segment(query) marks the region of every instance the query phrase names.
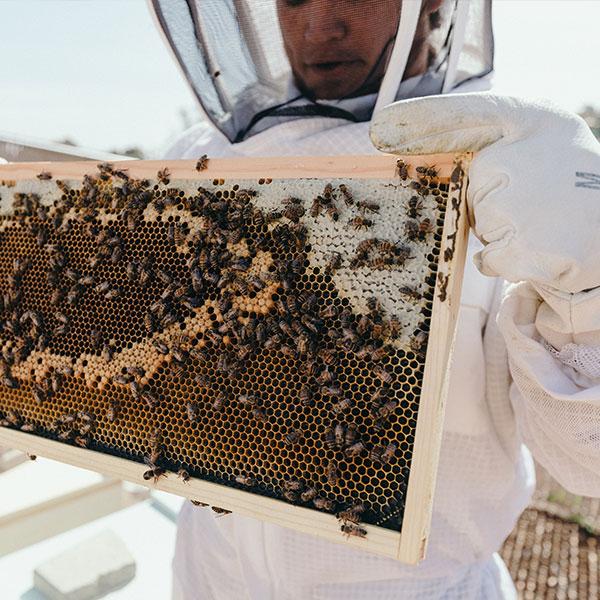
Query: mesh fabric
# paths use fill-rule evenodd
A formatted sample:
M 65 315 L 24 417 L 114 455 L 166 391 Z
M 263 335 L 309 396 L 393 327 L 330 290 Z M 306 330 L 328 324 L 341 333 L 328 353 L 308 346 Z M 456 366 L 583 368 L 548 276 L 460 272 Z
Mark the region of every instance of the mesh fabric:
M 369 120 L 386 76 L 397 80 L 394 47 L 401 44 L 410 56 L 402 80 L 418 77 L 408 85 L 401 84 L 386 102 L 396 99 L 440 93 L 445 83 L 448 90 L 473 77 L 480 77 L 491 70 L 493 59 L 489 0 L 474 3 L 479 8 L 469 9 L 465 24 L 471 37 L 468 44 L 454 35 L 457 25 L 457 0 L 444 0 L 435 12 L 424 1 L 413 39 L 399 39 L 396 35 L 402 14 L 402 2 L 398 0 L 371 0 L 324 2 L 313 0 L 149 0 L 160 29 L 206 115 L 229 140 L 238 142 L 277 124 L 300 118 L 325 116 L 360 122 Z M 458 61 L 448 76 L 448 59 L 454 43 Z

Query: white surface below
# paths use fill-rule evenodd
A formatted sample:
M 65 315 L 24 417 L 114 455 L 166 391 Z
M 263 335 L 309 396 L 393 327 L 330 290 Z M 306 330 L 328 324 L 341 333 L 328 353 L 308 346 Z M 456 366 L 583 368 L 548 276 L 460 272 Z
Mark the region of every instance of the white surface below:
M 171 562 L 174 550 L 176 526 L 174 522 L 163 515 L 163 510 L 150 500 L 118 512 L 19 551 L 0 559 L 0 600 L 46 600 L 43 596 L 33 588 L 33 572 L 36 567 L 68 549 L 73 545 L 107 529 L 114 531 L 123 541 L 134 558 L 137 566 L 136 576 L 128 585 L 105 596 L 106 599 L 149 600 L 169 600 L 171 593 Z M 173 504 L 175 509 L 181 502 Z

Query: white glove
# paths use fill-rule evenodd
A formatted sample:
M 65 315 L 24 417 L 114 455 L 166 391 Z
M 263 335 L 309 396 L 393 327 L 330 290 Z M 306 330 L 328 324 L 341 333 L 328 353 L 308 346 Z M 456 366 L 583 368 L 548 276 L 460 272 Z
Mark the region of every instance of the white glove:
M 476 235 L 486 247 L 474 259 L 483 275 L 497 276 L 512 282 L 529 281 L 550 291 L 574 293 L 600 286 L 600 146 L 583 120 L 546 102 L 536 102 L 484 93 L 471 93 L 428 97 L 397 102 L 375 114 L 370 130 L 371 140 L 379 150 L 402 155 L 476 151 L 470 167 L 467 195 L 470 216 Z

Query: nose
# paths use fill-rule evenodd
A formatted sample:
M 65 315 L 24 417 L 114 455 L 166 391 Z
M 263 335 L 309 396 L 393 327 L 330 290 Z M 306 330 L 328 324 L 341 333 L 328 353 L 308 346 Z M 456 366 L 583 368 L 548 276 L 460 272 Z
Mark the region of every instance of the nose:
M 324 2 L 320 1 L 313 4 L 306 18 L 304 36 L 306 42 L 313 44 L 319 44 L 342 39 L 346 36 L 347 28 L 344 20 L 339 13 L 339 6 L 336 10 L 336 2 Z

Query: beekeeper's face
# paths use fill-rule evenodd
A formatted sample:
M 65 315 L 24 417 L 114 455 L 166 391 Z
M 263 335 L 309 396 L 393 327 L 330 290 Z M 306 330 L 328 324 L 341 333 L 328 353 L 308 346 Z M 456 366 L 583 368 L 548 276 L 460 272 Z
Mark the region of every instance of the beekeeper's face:
M 277 0 L 278 15 L 286 52 L 297 84 L 306 95 L 319 99 L 337 99 L 377 92 L 386 69 L 397 31 L 402 0 Z M 434 13 L 442 6 L 444 0 L 423 0 L 420 16 L 404 75 L 405 79 L 425 72 L 432 56 L 428 36 L 437 27 Z
M 360 90 L 360 94 L 376 91 L 384 73 L 388 57 L 397 28 L 400 9 L 400 0 L 277 0 L 279 20 L 285 47 L 296 81 L 302 91 L 320 99 L 335 99 L 352 95 Z

